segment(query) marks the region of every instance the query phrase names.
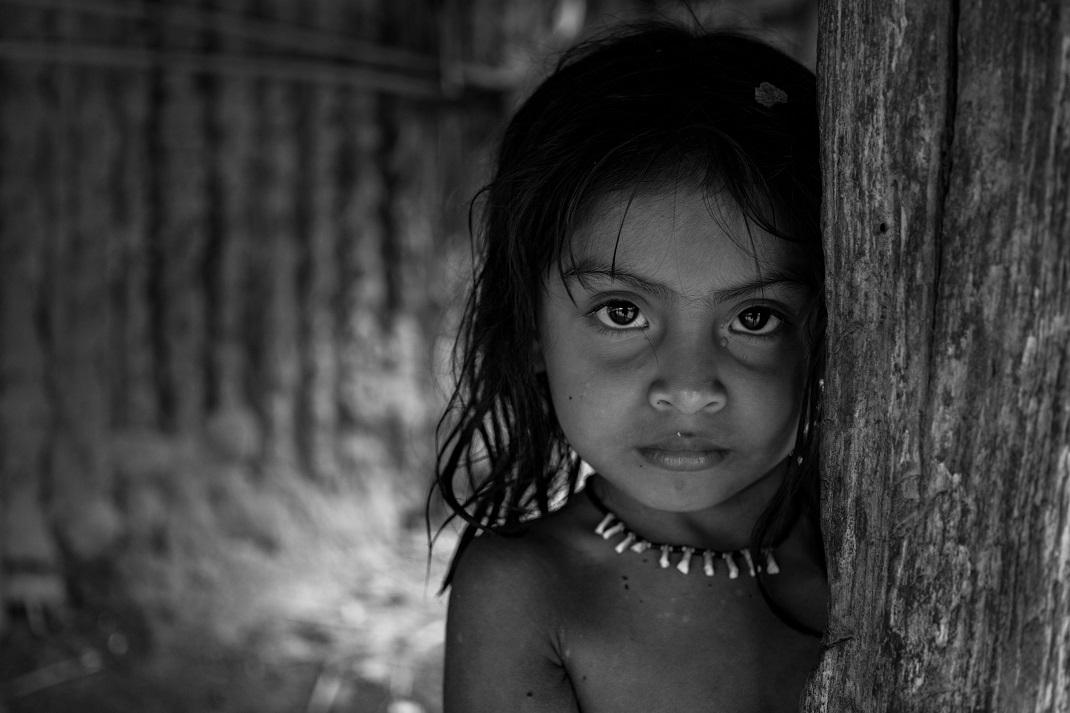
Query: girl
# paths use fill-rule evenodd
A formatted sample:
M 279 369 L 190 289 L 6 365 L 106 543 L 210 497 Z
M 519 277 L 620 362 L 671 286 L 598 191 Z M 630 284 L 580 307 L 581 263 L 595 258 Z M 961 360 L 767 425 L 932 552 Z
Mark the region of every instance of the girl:
M 455 514 L 468 521 L 445 584 L 452 587 L 447 626 L 445 702 L 446 713 L 522 711 L 794 711 L 805 680 L 818 661 L 827 596 L 817 516 L 817 432 L 824 323 L 814 76 L 785 55 L 750 38 L 656 26 L 575 49 L 521 107 L 504 134 L 494 178 L 484 195 L 482 262 L 465 315 L 459 345 L 459 383 L 444 422 L 436 484 Z

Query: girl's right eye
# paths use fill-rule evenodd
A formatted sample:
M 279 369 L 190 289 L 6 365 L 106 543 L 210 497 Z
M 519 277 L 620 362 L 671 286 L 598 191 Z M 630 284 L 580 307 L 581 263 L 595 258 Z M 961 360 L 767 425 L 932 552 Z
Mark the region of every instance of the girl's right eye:
M 605 327 L 611 330 L 619 331 L 643 329 L 649 327 L 649 322 L 642 314 L 637 306 L 630 302 L 621 300 L 616 300 L 601 304 L 593 313 L 597 320 Z

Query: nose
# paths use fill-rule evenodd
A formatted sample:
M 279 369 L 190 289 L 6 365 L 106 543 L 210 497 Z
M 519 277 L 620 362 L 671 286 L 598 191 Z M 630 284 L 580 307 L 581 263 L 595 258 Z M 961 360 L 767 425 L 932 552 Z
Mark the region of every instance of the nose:
M 655 409 L 667 411 L 673 410 L 686 415 L 695 415 L 701 413 L 714 413 L 724 408 L 727 402 L 727 394 L 721 378 L 719 363 L 723 356 L 719 347 L 710 338 L 702 339 L 680 339 L 677 343 L 665 345 L 658 351 L 657 372 L 649 388 L 649 402 Z

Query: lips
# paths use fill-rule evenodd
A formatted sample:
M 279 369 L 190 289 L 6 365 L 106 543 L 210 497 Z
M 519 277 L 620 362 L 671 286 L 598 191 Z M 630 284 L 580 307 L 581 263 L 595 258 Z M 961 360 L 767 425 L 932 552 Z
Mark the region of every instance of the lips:
M 702 437 L 686 436 L 678 437 L 674 435 L 637 448 L 639 455 L 650 464 L 666 470 L 690 472 L 708 469 L 720 463 L 725 457 L 728 451 L 711 440 Z

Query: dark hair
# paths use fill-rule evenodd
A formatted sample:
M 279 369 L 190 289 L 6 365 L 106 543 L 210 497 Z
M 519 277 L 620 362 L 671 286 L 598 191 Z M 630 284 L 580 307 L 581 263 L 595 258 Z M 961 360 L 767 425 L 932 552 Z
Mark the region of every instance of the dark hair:
M 525 520 L 550 512 L 555 497 L 569 498 L 577 489 L 581 463 L 564 438 L 551 405 L 547 383 L 535 364 L 538 298 L 544 278 L 567 249 L 573 230 L 597 201 L 612 191 L 689 181 L 708 193 L 728 194 L 750 222 L 778 237 L 805 245 L 811 258 L 805 278 L 812 283 L 814 299 L 806 324 L 811 353 L 796 448 L 783 485 L 755 527 L 752 548 L 780 540 L 801 512 L 817 513 L 819 479 L 817 439 L 824 340 L 823 273 L 820 232 L 820 188 L 815 80 L 811 72 L 776 49 L 751 38 L 728 32 L 698 32 L 658 23 L 580 45 L 564 55 L 553 72 L 520 107 L 503 135 L 494 178 L 471 203 L 472 215 L 481 211 L 480 262 L 454 353 L 457 385 L 440 424 L 436 486 L 453 515 L 468 521 L 454 556 L 454 564 L 480 528 L 506 534 L 520 531 Z

